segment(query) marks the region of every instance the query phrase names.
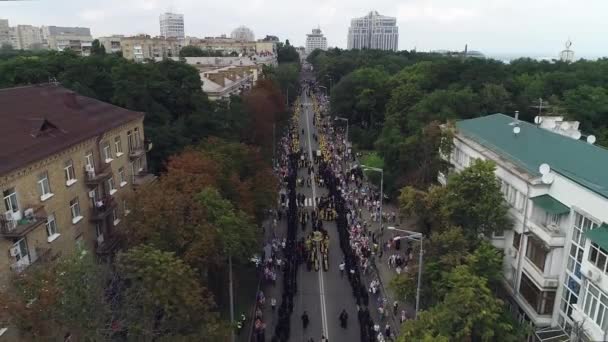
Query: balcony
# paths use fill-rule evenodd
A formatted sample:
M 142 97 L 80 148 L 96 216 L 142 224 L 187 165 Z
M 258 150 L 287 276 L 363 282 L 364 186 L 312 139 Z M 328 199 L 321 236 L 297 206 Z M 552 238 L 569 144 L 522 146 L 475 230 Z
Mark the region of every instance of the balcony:
M 101 184 L 112 176 L 112 170 L 109 164 L 105 164 L 104 166 L 93 169 L 87 170 L 85 167 L 85 183 L 86 185 L 95 187 Z
M 152 144 L 150 141 L 146 140 L 140 140 L 135 144 L 131 145 L 129 149 L 129 157 L 132 159 L 137 159 L 144 155 L 144 154 L 152 149 Z
M 46 211 L 44 210 L 44 206 L 39 206 L 34 208 L 29 208 L 24 211 L 24 215 L 17 220 L 13 213 L 13 218 L 9 219 L 6 214 L 0 218 L 0 236 L 7 238 L 21 238 L 39 226 L 46 223 L 47 217 Z
M 138 174 L 134 175 L 132 184 L 135 188 L 146 185 L 153 182 L 157 179 L 157 176 L 146 171 L 143 171 Z
M 111 214 L 113 210 L 117 205 L 112 196 L 106 196 L 101 200 L 97 201 L 96 199 L 94 202 L 93 209 L 93 213 L 91 217 L 91 221 L 102 221 Z
M 10 267 L 11 270 L 17 273 L 21 273 L 28 267 L 33 264 L 37 262 L 42 262 L 49 261 L 51 257 L 51 249 L 42 247 L 35 247 L 33 255 L 24 257 L 21 260 L 11 264 Z
M 120 238 L 115 234 L 110 234 L 108 238 L 102 238 L 98 237 L 96 244 L 96 254 L 100 256 L 108 256 L 113 254 L 119 249 L 120 245 Z

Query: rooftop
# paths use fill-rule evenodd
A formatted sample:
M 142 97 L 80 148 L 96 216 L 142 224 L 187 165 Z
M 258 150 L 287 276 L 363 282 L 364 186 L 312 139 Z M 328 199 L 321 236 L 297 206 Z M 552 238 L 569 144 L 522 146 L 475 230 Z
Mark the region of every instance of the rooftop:
M 544 163 L 550 164 L 551 170 L 593 191 L 604 197 L 608 198 L 608 177 L 606 173 L 608 169 L 608 150 L 601 147 L 560 135 L 546 130 L 524 121 L 519 121 L 520 133 L 514 135 L 511 123 L 515 118 L 502 114 L 494 114 L 483 117 L 459 121 L 456 125 L 459 133 L 477 142 L 487 148 L 504 157 L 533 175 L 540 176 L 539 166 Z
M 129 110 L 91 98 L 78 95 L 72 91 L 58 85 L 46 84 L 4 89 L 0 89 L 0 147 L 0 175 L 59 152 L 69 147 L 126 123 L 144 117 L 143 113 Z

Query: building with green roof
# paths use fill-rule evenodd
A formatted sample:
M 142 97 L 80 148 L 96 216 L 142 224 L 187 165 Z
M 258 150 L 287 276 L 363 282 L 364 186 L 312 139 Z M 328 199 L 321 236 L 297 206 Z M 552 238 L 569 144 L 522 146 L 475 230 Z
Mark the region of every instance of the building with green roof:
M 453 166 L 452 172 L 458 172 L 467 167 L 476 159 L 493 160 L 496 164 L 496 174 L 506 201 L 511 207 L 509 213 L 514 223 L 513 228 L 489 238 L 495 246 L 503 250 L 505 255 L 503 264 L 504 284 L 512 308 L 515 314 L 535 328 L 537 341 L 568 341 L 571 328 L 582 323 L 584 332 L 590 340 L 605 340 L 608 323 L 608 244 L 608 227 L 602 224 L 608 221 L 608 149 L 560 134 L 500 113 L 477 118 L 455 122 L 454 150 L 449 159 Z M 444 184 L 449 181 L 448 175 L 439 174 L 439 181 Z M 596 304 L 587 306 L 587 298 L 597 298 Z M 605 299 L 606 307 L 598 304 Z

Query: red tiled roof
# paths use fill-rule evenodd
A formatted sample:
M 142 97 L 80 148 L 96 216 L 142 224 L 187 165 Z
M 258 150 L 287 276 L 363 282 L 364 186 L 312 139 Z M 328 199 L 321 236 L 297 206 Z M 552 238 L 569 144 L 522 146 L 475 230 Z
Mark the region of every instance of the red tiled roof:
M 0 175 L 59 152 L 71 146 L 93 137 L 100 135 L 104 132 L 134 120 L 143 118 L 144 113 L 129 110 L 91 98 L 78 95 L 72 91 L 58 85 L 46 84 L 4 89 L 0 89 Z

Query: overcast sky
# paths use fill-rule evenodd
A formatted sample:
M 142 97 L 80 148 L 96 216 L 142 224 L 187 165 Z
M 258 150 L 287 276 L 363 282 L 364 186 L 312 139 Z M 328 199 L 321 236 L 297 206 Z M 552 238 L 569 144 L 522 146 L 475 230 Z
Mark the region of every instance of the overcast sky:
M 288 39 L 296 45 L 304 45 L 306 33 L 319 24 L 331 46 L 346 47 L 346 37 L 351 18 L 363 16 L 373 8 L 384 15 L 397 17 L 400 35 L 399 49 L 426 51 L 433 49 L 462 49 L 466 43 L 471 48 L 491 55 L 506 54 L 542 56 L 556 56 L 563 47 L 566 40 L 570 38 L 577 57 L 589 57 L 608 56 L 608 0 L 352 0 L 105 0 L 48 0 L 14 1 L 0 0 L 0 18 L 9 19 L 10 25 L 23 24 L 91 27 L 93 36 L 145 33 L 159 35 L 158 15 L 163 12 L 172 11 L 185 14 L 186 35 L 199 37 L 226 34 L 239 25 L 245 25 L 253 30 L 258 39 L 268 34 L 277 35 L 281 40 Z

